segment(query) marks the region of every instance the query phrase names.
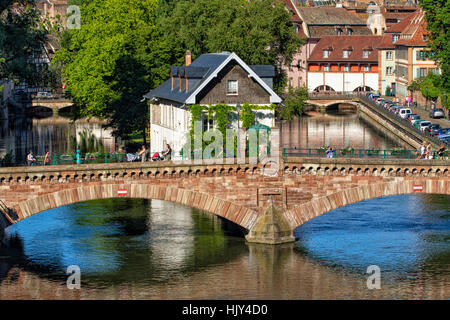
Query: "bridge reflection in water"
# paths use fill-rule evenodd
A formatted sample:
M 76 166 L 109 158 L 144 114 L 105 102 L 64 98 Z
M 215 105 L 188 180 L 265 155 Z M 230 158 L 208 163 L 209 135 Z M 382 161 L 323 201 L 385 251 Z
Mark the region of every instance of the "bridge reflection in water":
M 339 209 L 344 211 L 326 215 L 303 226 L 302 237 L 298 243 L 273 246 L 245 243 L 244 239 L 226 231 L 222 221 L 212 216 L 181 205 L 160 201 L 121 199 L 94 201 L 59 208 L 32 217 L 12 227 L 22 239 L 24 245 L 22 262 L 6 260 L 3 252 L 2 265 L 10 263 L 0 284 L 0 299 L 348 299 L 380 299 L 403 298 L 445 299 L 449 297 L 449 278 L 445 271 L 448 264 L 448 249 L 442 236 L 448 235 L 448 197 L 412 195 L 391 197 L 381 202 L 377 199 Z M 394 234 L 400 237 L 406 233 L 414 233 L 419 243 L 411 243 L 407 236 L 403 242 L 394 242 L 388 247 L 383 248 L 381 260 L 397 255 L 387 274 L 382 274 L 382 290 L 367 290 L 366 264 L 381 263 L 364 250 L 381 235 Z M 82 290 L 67 290 L 65 268 L 70 264 L 80 264 L 82 272 Z M 369 209 L 374 206 L 385 208 L 387 203 L 394 204 L 396 210 L 384 211 L 383 221 L 374 221 Z M 340 246 L 334 255 L 328 255 L 331 246 L 329 236 L 333 233 L 340 234 L 342 239 L 336 238 L 335 244 Z M 412 261 L 413 269 L 402 270 L 405 261 Z M 410 207 L 402 211 L 398 203 L 411 203 Z M 313 235 L 308 229 L 328 229 Z M 430 212 L 423 208 L 431 202 L 435 204 Z M 370 239 L 361 237 L 368 232 L 374 237 Z M 354 242 L 345 244 L 352 233 Z M 412 215 L 408 211 L 412 206 L 417 209 Z M 404 256 L 410 250 L 416 251 L 414 255 Z M 364 207 L 367 215 L 360 215 Z

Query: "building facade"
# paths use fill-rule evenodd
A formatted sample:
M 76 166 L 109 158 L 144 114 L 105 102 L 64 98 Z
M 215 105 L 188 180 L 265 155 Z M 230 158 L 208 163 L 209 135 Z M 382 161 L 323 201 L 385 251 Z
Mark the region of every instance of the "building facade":
M 164 150 L 166 142 L 172 147 L 173 153 L 172 159 L 181 159 L 181 151 L 187 140 L 191 125 L 192 115 L 189 106 L 198 104 L 204 106 L 224 105 L 235 106 L 247 103 L 262 107 L 255 111 L 256 121 L 261 124 L 271 127 L 275 126 L 275 117 L 274 110 L 266 106 L 281 103 L 281 99 L 273 90 L 273 79 L 275 75 L 275 67 L 267 65 L 255 65 L 249 66 L 234 53 L 224 52 L 223 53 L 203 54 L 191 63 L 191 58 L 189 52 L 186 56 L 186 65 L 171 67 L 170 78 L 161 85 L 148 93 L 145 97 L 150 100 L 150 123 L 151 141 L 150 150 L 152 154 Z M 217 124 L 210 120 L 205 114 L 202 118 L 202 131 L 215 129 Z M 232 127 L 238 127 L 238 118 L 237 113 L 229 114 Z
M 342 92 L 371 91 L 379 91 L 378 44 L 381 42 L 382 36 L 324 36 L 315 47 L 308 61 L 308 91 L 313 92 L 329 91 Z

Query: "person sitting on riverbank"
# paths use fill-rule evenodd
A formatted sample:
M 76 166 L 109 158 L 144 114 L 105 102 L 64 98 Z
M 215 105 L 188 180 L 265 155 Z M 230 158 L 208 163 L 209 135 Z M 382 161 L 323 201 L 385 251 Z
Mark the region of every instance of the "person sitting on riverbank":
M 31 150 L 27 156 L 27 162 L 28 166 L 34 166 L 36 162 L 36 158 L 34 156 L 32 151 Z
M 328 146 L 327 150 L 326 151 L 326 157 L 329 158 L 333 158 L 334 156 L 335 149 L 332 149 L 331 146 Z
M 137 154 L 139 156 L 141 156 L 141 160 L 142 162 L 146 162 L 146 150 L 147 152 L 145 145 L 143 145 L 141 149 Z
M 166 144 L 166 151 L 165 149 L 162 153 L 163 158 L 164 156 L 164 160 L 171 160 L 171 154 L 172 150 L 169 144 Z

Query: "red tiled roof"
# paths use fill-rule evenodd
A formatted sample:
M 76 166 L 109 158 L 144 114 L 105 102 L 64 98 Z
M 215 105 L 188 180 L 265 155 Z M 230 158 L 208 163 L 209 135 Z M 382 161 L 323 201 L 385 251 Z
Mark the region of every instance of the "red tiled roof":
M 408 23 L 404 29 L 400 34 L 400 38 L 396 43 L 396 45 L 419 46 L 427 46 L 427 41 L 423 38 L 428 35 L 428 31 L 426 29 L 426 22 L 424 18 L 424 11 L 418 11 L 411 17 L 407 19 L 403 19 Z M 402 20 L 399 24 L 403 22 Z
M 361 63 L 378 61 L 378 52 L 377 48 L 382 40 L 382 36 L 356 36 L 323 36 L 322 38 L 315 47 L 308 60 L 309 61 L 319 61 L 323 62 L 328 61 L 335 61 L 344 62 L 349 61 L 353 62 L 357 61 Z M 348 58 L 343 58 L 343 50 L 345 50 L 349 47 L 353 47 L 353 50 Z M 323 50 L 330 47 L 333 48 L 328 58 L 323 58 Z M 370 46 L 372 49 L 367 59 L 362 57 L 364 48 L 369 48 Z
M 377 48 L 382 49 L 395 49 L 395 44 L 393 44 L 393 35 L 388 33 L 385 33 L 382 37 L 382 39 Z
M 392 26 L 385 31 L 387 33 L 400 33 L 404 31 L 406 27 L 410 24 L 411 19 L 413 19 L 416 15 L 417 13 L 415 12 L 413 13 L 411 13 L 404 18 L 404 19 L 397 23 L 392 25 Z
M 287 9 L 288 9 L 291 13 L 292 11 L 291 20 L 293 24 L 297 24 L 299 27 L 297 35 L 302 38 L 306 38 L 306 34 L 304 32 L 302 24 L 303 23 L 302 19 L 298 16 L 297 11 L 293 3 L 292 4 L 292 0 L 285 0 L 285 5 Z

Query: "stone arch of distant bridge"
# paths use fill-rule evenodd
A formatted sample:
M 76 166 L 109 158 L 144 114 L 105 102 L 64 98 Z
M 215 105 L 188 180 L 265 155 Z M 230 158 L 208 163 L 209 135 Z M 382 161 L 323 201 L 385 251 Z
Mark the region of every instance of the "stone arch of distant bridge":
M 288 222 L 292 230 L 301 225 L 315 218 L 338 208 L 362 201 L 388 196 L 416 193 L 413 189 L 414 185 L 421 185 L 423 189 L 420 193 L 431 194 L 443 194 L 450 195 L 450 180 L 434 180 L 423 178 L 419 178 L 416 180 L 404 180 L 400 178 L 401 180 L 395 181 L 361 185 L 357 187 L 345 189 L 339 191 L 325 196 L 313 199 L 303 204 L 294 207 L 282 214 Z
M 41 195 L 21 202 L 12 208 L 17 215 L 19 219 L 10 222 L 16 223 L 38 213 L 59 207 L 75 203 L 93 200 L 125 197 L 129 198 L 152 199 L 173 202 L 193 207 L 216 215 L 226 219 L 248 230 L 251 228 L 257 217 L 258 213 L 248 208 L 214 196 L 204 193 L 186 189 L 147 184 L 100 184 L 102 185 L 86 186 L 62 190 Z M 127 196 L 122 196 L 118 195 L 118 189 L 127 189 Z

